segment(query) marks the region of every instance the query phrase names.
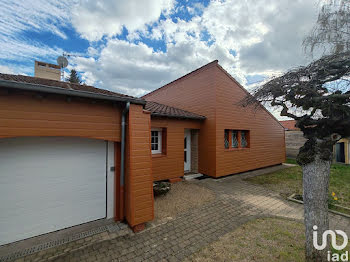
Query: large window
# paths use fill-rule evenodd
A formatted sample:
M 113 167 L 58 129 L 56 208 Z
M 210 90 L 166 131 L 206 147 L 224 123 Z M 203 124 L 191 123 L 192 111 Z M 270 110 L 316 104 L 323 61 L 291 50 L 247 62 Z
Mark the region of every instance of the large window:
M 160 129 L 151 129 L 151 146 L 152 154 L 155 154 L 162 153 L 162 130 Z
M 232 149 L 245 148 L 249 148 L 250 146 L 250 132 L 247 130 L 235 130 L 225 129 L 224 132 L 224 145 L 225 149 Z

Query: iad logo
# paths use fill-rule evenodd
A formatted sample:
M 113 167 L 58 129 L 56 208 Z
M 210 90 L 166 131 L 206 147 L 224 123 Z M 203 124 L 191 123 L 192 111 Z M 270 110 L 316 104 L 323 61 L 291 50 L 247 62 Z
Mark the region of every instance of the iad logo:
M 344 249 L 347 246 L 348 242 L 348 238 L 347 234 L 343 231 L 339 230 L 335 230 L 335 232 L 331 230 L 327 230 L 323 233 L 322 238 L 322 243 L 320 246 L 318 243 L 318 234 L 317 230 L 318 228 L 315 224 L 313 227 L 314 230 L 313 235 L 313 244 L 316 250 L 323 250 L 326 248 L 327 244 L 327 237 L 330 236 L 332 246 L 334 249 L 339 251 Z M 349 253 L 347 250 L 344 254 L 339 254 L 335 253 L 331 254 L 331 251 L 328 251 L 328 261 L 349 261 Z M 337 234 L 343 237 L 343 244 L 341 245 L 337 245 L 336 237 L 336 233 Z

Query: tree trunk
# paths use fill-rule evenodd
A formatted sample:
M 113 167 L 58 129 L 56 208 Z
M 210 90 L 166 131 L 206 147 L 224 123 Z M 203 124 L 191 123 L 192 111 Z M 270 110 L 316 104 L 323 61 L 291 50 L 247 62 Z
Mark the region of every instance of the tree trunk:
M 316 155 L 314 161 L 302 166 L 303 174 L 303 189 L 304 211 L 304 218 L 306 230 L 306 261 L 311 262 L 320 262 L 327 261 L 327 252 L 329 249 L 328 241 L 325 249 L 320 251 L 315 248 L 313 244 L 313 239 L 314 225 L 317 226 L 318 245 L 322 245 L 322 236 L 323 232 L 329 229 L 328 208 L 329 186 L 329 182 L 331 161 L 322 160 L 319 155 Z

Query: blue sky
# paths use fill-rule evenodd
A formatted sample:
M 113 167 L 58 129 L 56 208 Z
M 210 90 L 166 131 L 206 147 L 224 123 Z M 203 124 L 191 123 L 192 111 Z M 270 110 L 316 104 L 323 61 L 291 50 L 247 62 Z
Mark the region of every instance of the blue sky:
M 249 89 L 268 77 L 278 74 L 293 66 L 305 64 L 308 59 L 302 51 L 301 44 L 303 38 L 310 30 L 315 21 L 317 13 L 317 1 L 259 0 L 236 1 L 232 0 L 193 1 L 179 0 L 119 0 L 91 1 L 63 0 L 59 1 L 47 0 L 37 0 L 27 1 L 23 0 L 9 1 L 0 0 L 0 72 L 7 73 L 33 75 L 35 59 L 55 63 L 57 57 L 64 52 L 76 55 L 69 58 L 69 66 L 67 70 L 74 68 L 78 71 L 85 83 L 103 88 L 136 96 L 140 96 L 197 68 L 216 59 L 232 76 Z

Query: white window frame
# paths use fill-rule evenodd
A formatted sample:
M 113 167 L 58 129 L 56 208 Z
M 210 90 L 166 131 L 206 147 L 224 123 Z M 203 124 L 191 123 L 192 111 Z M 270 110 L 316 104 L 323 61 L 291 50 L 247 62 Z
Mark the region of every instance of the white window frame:
M 158 154 L 162 153 L 162 129 L 160 128 L 152 128 L 151 131 L 151 139 L 152 137 L 152 131 L 158 132 L 158 150 L 151 150 L 152 152 L 152 154 Z M 152 142 L 151 140 L 151 144 L 152 146 Z

